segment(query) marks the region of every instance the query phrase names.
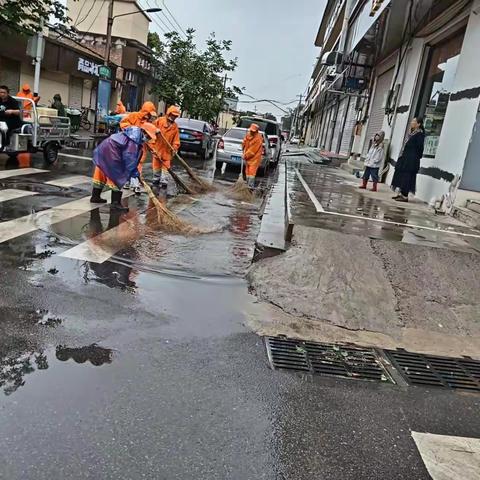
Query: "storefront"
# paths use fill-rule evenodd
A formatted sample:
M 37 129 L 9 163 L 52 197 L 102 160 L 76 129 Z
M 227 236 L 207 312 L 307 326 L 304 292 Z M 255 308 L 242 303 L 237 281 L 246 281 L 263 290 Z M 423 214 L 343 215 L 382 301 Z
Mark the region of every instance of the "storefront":
M 415 115 L 424 118 L 425 136 L 424 158 L 435 158 L 439 143 L 451 94 L 454 92 L 454 82 L 465 34 L 465 26 L 448 38 L 443 39 L 437 44 L 427 46 L 425 52 L 426 64 L 417 107 Z
M 476 172 L 480 173 L 476 143 L 476 125 L 480 99 L 480 66 L 476 60 L 480 43 L 480 21 L 471 2 L 458 2 L 420 31 L 413 43 L 397 77 L 403 80 L 398 98 L 392 129 L 388 131 L 389 125 L 383 124 L 391 138 L 390 160 L 393 166 L 400 155 L 412 117 L 423 117 L 425 129 L 425 147 L 417 182 L 417 197 L 430 203 L 441 202 L 447 193 L 456 199 L 456 204 L 464 204 L 467 198 L 475 198 L 474 192 L 480 192 L 480 181 L 473 180 Z M 452 182 L 460 185 L 460 190 L 451 191 Z M 390 182 L 394 172 L 393 167 L 386 181 Z

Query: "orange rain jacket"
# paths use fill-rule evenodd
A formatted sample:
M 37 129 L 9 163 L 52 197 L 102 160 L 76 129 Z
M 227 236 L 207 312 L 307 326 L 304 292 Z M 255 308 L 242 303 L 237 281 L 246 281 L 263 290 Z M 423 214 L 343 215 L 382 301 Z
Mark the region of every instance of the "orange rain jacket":
M 124 114 L 127 112 L 126 109 L 126 108 L 121 100 L 120 99 L 117 103 L 116 109 L 115 110 L 115 114 Z
M 258 132 L 253 134 L 250 130 L 246 135 L 243 141 L 243 155 L 247 165 L 246 174 L 248 176 L 255 176 L 257 170 L 260 165 L 262 159 L 263 149 L 263 144 L 264 140 L 262 134 Z
M 149 115 L 156 116 L 157 114 L 155 107 L 153 103 L 147 100 L 142 106 L 141 110 L 138 112 L 133 112 L 127 115 L 120 123 L 120 127 L 122 130 L 132 126 L 141 127 L 143 123 L 149 122 Z M 147 157 L 147 145 L 144 143 L 142 147 L 142 155 L 139 164 L 138 169 L 141 174 L 142 172 L 143 164 Z
M 159 157 L 161 161 L 160 163 L 154 156 L 153 170 L 156 171 L 160 170 L 162 161 L 166 168 L 170 168 L 173 155 L 172 148 L 176 151 L 178 151 L 180 147 L 180 139 L 178 126 L 175 122 L 171 124 L 168 123 L 167 119 L 170 109 L 168 109 L 166 115 L 157 119 L 155 126 L 160 130 L 154 147 L 155 155 Z
M 39 101 L 40 97 L 35 97 L 28 84 L 24 84 L 21 89 L 17 94 L 18 97 L 31 99 L 32 100 L 36 103 Z M 31 110 L 33 105 L 29 102 L 23 102 L 23 110 Z
M 148 115 L 156 116 L 157 115 L 155 107 L 153 103 L 147 100 L 142 106 L 141 110 L 137 112 L 133 112 L 129 114 L 120 122 L 120 126 L 122 130 L 128 127 L 133 126 L 139 127 L 146 121 L 148 121 Z

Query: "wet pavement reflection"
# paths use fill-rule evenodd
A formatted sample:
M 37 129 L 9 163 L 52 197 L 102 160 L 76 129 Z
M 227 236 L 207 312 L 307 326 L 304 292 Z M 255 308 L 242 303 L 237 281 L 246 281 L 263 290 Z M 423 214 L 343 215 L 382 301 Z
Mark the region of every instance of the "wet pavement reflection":
M 287 161 L 287 185 L 289 193 L 291 215 L 293 224 L 321 228 L 379 239 L 408 243 L 475 253 L 480 253 L 480 233 L 448 216 L 437 215 L 426 205 L 417 200 L 406 205 L 399 205 L 392 200 L 385 200 L 384 194 L 380 199 L 378 194 L 359 191 L 357 183 L 353 177 L 338 169 L 328 166 L 314 165 L 306 158 L 296 157 Z M 298 177 L 297 170 L 304 178 L 316 199 L 320 202 L 326 213 L 317 212 L 313 202 Z

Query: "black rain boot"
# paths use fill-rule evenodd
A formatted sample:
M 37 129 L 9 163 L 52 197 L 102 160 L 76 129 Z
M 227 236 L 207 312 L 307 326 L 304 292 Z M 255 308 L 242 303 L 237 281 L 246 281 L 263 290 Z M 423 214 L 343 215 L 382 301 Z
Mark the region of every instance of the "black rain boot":
M 91 203 L 95 203 L 100 204 L 107 203 L 107 200 L 101 198 L 102 188 L 94 187 L 93 187 L 92 191 L 92 195 L 90 201 Z
M 121 212 L 128 212 L 129 208 L 128 207 L 124 207 L 121 202 L 122 198 L 122 193 L 123 192 L 119 191 L 112 190 L 111 195 L 111 209 L 114 209 Z

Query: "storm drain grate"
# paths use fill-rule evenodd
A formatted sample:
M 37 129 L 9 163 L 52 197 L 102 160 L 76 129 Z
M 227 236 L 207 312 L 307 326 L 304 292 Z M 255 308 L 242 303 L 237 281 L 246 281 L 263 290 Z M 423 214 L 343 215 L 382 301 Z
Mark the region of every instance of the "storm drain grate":
M 467 358 L 454 358 L 433 356 L 413 353 L 402 350 L 385 351 L 392 363 L 402 375 L 408 384 L 423 386 L 448 387 L 454 389 L 461 389 L 480 392 L 480 361 Z
M 317 374 L 395 383 L 382 365 L 374 350 L 353 347 L 319 343 L 290 339 L 282 337 L 264 337 L 269 360 L 273 369 L 283 369 L 307 372 Z

